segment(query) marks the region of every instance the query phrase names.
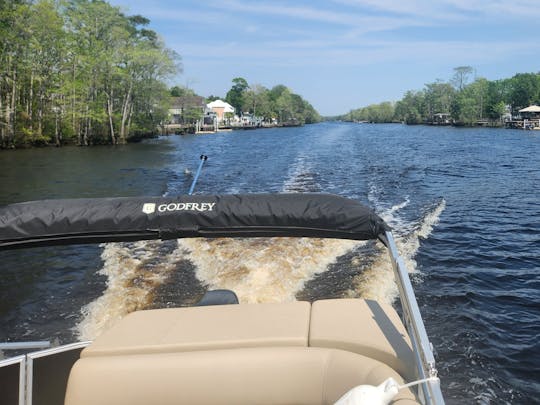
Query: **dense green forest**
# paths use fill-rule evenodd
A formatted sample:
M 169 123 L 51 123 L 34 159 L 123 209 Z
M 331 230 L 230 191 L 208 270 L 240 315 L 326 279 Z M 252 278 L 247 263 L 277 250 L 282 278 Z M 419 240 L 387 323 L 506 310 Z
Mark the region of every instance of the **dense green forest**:
M 103 143 L 119 144 L 127 142 L 130 138 L 153 131 L 167 113 L 169 93 L 164 81 L 179 72 L 179 56 L 165 47 L 155 32 L 145 28 L 149 22 L 145 17 L 124 15 L 119 8 L 100 0 L 1 0 L 0 5 L 0 144 L 1 148 L 54 143 L 58 145 L 68 142 L 83 145 Z
M 102 0 L 0 0 L 0 148 L 9 148 L 55 144 L 59 146 L 68 143 L 81 145 L 104 144 L 121 144 L 155 132 L 158 125 L 167 119 L 171 93 L 165 83 L 181 71 L 179 55 L 167 48 L 155 32 L 146 28 L 150 20 L 138 15 L 129 16 Z M 281 122 L 310 123 L 320 121 L 320 116 L 309 103 L 281 84 L 269 90 L 259 85 L 249 85 L 244 78 L 235 78 L 226 98 L 236 109 L 237 113 L 248 112 L 268 120 L 275 119 Z
M 267 121 L 276 120 L 281 123 L 291 122 L 295 122 L 308 124 L 318 122 L 322 119 L 310 103 L 303 99 L 300 95 L 292 93 L 290 89 L 283 85 L 276 85 L 270 90 L 261 85 L 249 85 L 247 81 L 243 78 L 234 78 L 232 87 L 228 92 L 225 100 L 234 107 L 237 113 L 242 112 L 247 112 L 256 116 L 262 117 Z
M 440 80 L 425 85 L 424 89 L 417 91 L 407 91 L 402 99 L 395 103 L 385 102 L 353 110 L 337 118 L 347 120 L 377 122 L 405 122 L 409 124 L 418 124 L 436 121 L 436 114 L 449 114 L 454 123 L 462 125 L 473 125 L 482 120 L 486 120 L 494 122 L 501 121 L 506 114 L 516 114 L 521 109 L 533 104 L 540 104 L 540 73 L 520 73 L 510 78 L 492 81 L 482 78 L 472 79 L 475 70 L 469 66 L 462 66 L 454 69 L 454 76 L 447 82 Z

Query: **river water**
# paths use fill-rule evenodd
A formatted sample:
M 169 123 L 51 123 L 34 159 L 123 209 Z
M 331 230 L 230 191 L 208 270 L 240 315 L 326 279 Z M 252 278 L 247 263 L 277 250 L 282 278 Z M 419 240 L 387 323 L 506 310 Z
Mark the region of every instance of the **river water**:
M 35 149 L 0 153 L 0 204 L 39 199 L 88 197 L 177 195 L 187 193 L 202 152 L 209 156 L 195 193 L 324 192 L 347 196 L 373 207 L 394 229 L 399 248 L 408 265 L 430 339 L 435 347 L 444 394 L 448 404 L 540 404 L 540 133 L 513 130 L 437 128 L 420 126 L 325 123 L 303 127 L 230 132 L 211 135 L 165 137 L 122 147 Z M 0 341 L 51 339 L 61 344 L 94 337 L 120 317 L 135 309 L 189 305 L 198 300 L 207 288 L 229 288 L 237 292 L 241 302 L 262 302 L 333 297 L 367 297 L 394 303 L 396 291 L 389 262 L 378 245 L 347 241 L 300 239 L 190 240 L 41 248 L 0 253 Z

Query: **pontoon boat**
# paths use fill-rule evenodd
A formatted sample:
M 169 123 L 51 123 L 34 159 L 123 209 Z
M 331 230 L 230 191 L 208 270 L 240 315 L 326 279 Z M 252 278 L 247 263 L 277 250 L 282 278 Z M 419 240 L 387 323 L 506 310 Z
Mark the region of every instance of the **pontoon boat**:
M 338 299 L 272 304 L 237 304 L 233 293 L 218 293 L 223 299 L 215 301 L 212 293 L 196 307 L 147 310 L 131 313 L 92 342 L 82 342 L 31 353 L 2 361 L 0 367 L 2 404 L 62 404 L 70 405 L 99 404 L 311 404 L 354 403 L 355 387 L 394 390 L 384 403 L 400 404 L 444 404 L 432 351 L 406 269 L 389 228 L 374 212 L 353 200 L 326 194 L 254 194 L 250 195 L 192 195 L 176 197 L 49 200 L 14 204 L 0 208 L 0 249 L 30 248 L 37 246 L 130 241 L 155 239 L 241 237 L 302 237 L 381 241 L 389 251 L 400 295 L 402 320 L 390 305 L 362 299 Z M 408 382 L 419 381 L 418 385 L 403 387 Z

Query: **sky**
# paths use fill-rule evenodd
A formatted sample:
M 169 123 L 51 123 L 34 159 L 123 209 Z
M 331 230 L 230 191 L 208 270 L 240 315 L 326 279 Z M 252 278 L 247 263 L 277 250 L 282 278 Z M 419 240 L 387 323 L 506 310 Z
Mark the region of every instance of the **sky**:
M 421 90 L 425 84 L 438 80 L 449 81 L 457 66 L 472 66 L 476 76 L 494 80 L 512 77 L 517 73 L 540 72 L 540 43 L 538 36 L 540 25 L 540 0 L 313 0 L 309 1 L 255 0 L 109 0 L 110 5 L 119 6 L 126 15 L 140 14 L 150 19 L 150 27 L 162 37 L 167 47 L 181 55 L 183 71 L 169 84 L 185 86 L 206 97 L 212 95 L 224 97 L 232 85 L 232 78 L 244 77 L 250 85 L 260 84 L 268 89 L 281 83 L 308 101 L 324 116 L 343 114 L 353 109 L 385 101 L 397 101 L 409 90 Z

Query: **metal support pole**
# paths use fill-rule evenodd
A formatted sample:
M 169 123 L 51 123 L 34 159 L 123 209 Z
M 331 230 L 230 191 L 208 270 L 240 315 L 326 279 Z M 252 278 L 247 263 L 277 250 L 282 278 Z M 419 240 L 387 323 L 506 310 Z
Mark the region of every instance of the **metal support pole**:
M 205 155 L 201 155 L 200 158 L 201 162 L 200 163 L 197 171 L 189 191 L 188 194 L 188 195 L 192 195 L 196 184 L 200 174 L 205 161 L 209 158 Z
M 40 349 L 49 348 L 51 345 L 49 341 L 30 341 L 28 342 L 10 342 L 0 343 L 0 350 L 21 350 Z

